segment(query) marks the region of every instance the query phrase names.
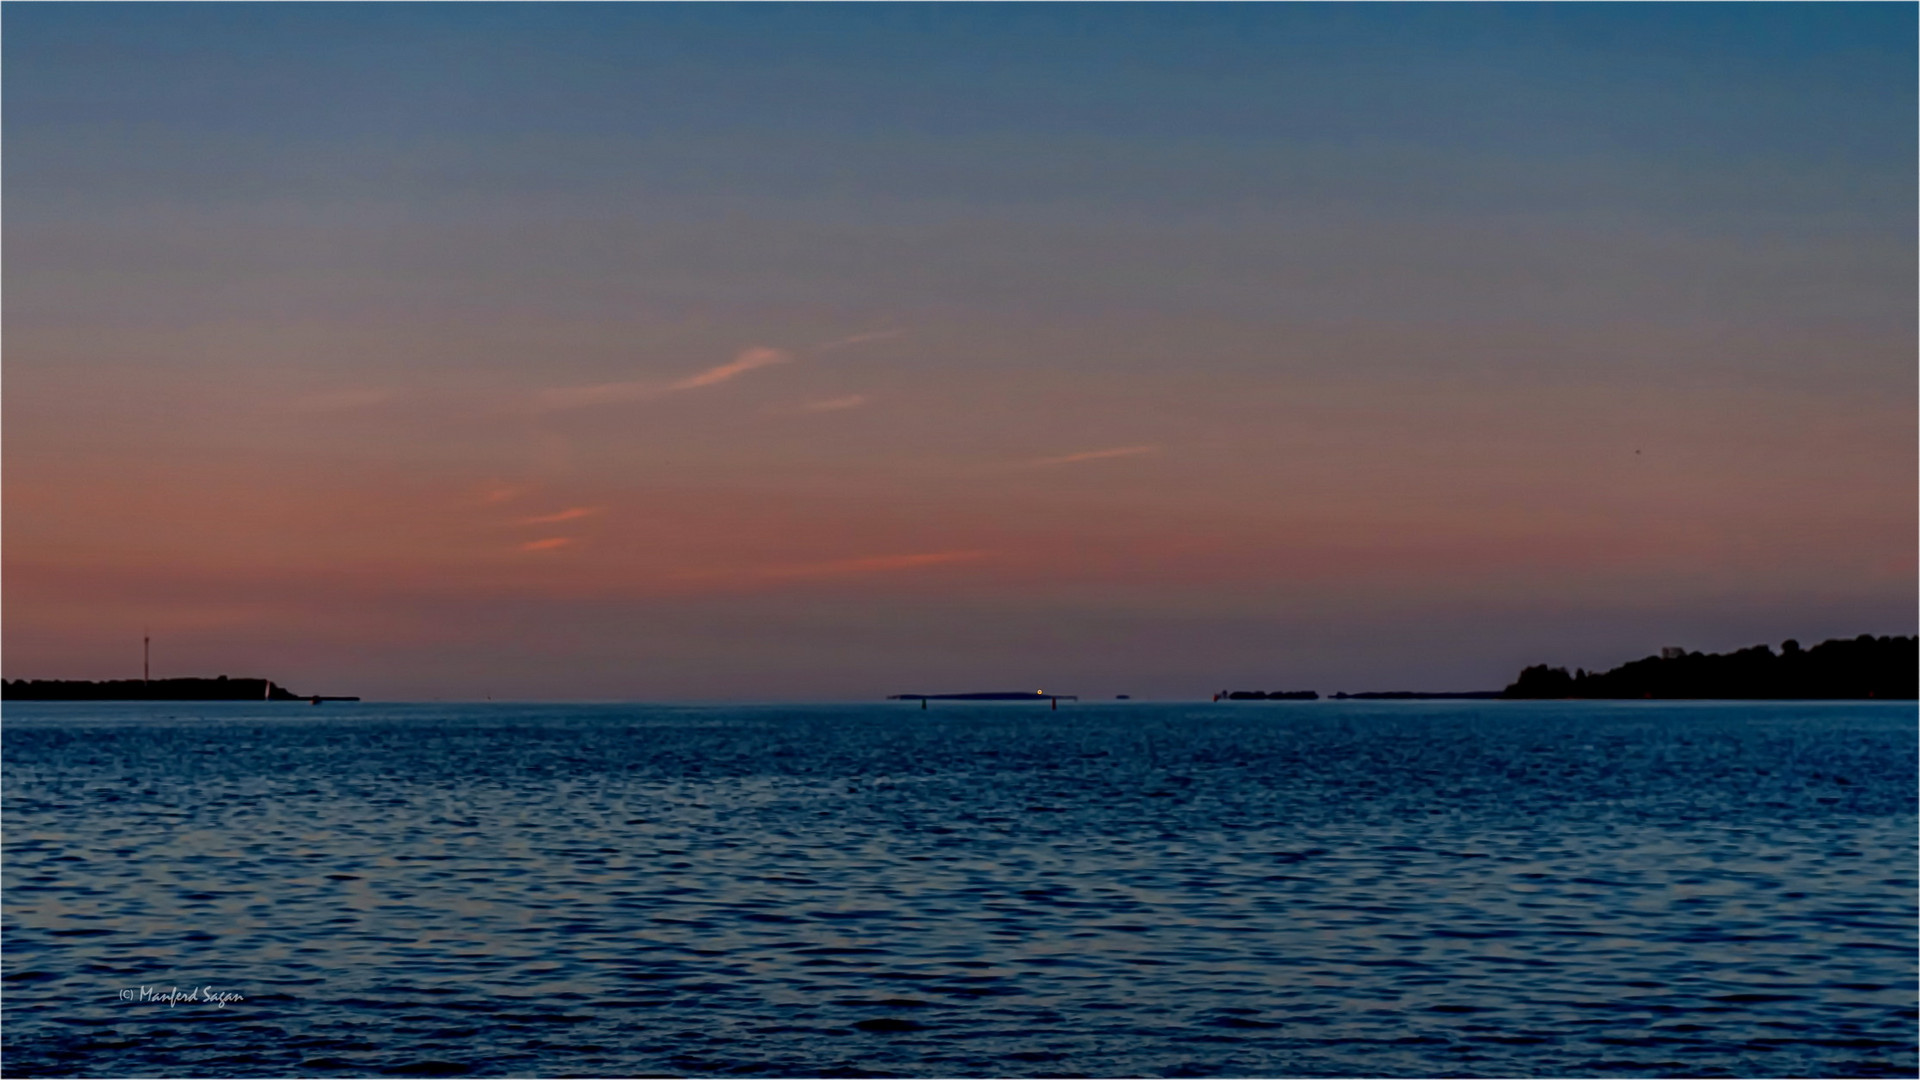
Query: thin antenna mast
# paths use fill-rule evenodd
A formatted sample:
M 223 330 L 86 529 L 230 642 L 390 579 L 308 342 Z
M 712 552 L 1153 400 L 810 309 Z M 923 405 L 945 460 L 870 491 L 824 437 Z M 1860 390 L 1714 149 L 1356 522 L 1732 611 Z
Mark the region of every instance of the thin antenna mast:
M 150 632 L 143 628 L 143 688 L 150 684 Z

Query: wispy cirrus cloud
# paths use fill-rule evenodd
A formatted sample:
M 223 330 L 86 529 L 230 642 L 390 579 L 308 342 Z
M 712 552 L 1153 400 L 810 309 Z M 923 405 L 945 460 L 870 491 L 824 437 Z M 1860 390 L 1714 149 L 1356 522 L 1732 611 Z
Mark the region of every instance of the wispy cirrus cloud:
M 905 335 L 906 331 L 898 329 L 889 329 L 862 333 L 821 343 L 813 346 L 810 352 L 818 354 L 865 343 L 894 339 Z
M 530 490 L 523 486 L 504 484 L 493 484 L 480 493 L 479 500 L 484 505 L 496 505 L 517 499 L 526 494 Z
M 538 392 L 536 403 L 546 409 L 564 409 L 650 400 L 674 393 L 716 385 L 729 381 L 751 371 L 792 361 L 795 355 L 785 350 L 756 346 L 743 350 L 732 360 L 675 381 L 662 383 L 650 380 L 625 381 L 574 387 L 552 388 Z
M 554 551 L 568 546 L 573 543 L 572 538 L 562 537 L 554 537 L 525 542 L 519 545 L 520 550 L 530 552 Z
M 591 507 L 575 507 L 548 514 L 534 516 L 518 519 L 514 524 L 523 525 L 532 525 L 551 524 L 577 520 L 598 514 L 605 508 L 593 506 Z
M 765 346 L 753 346 L 743 350 L 732 360 L 674 381 L 633 380 L 569 387 L 548 388 L 537 393 L 536 404 L 543 409 L 557 410 L 653 400 L 667 395 L 721 384 L 758 369 L 792 362 L 799 357 L 792 351 Z M 905 330 L 886 329 L 861 333 L 820 343 L 804 351 L 804 355 L 818 355 L 866 343 L 887 340 L 904 336 Z M 865 397 L 854 395 L 800 411 L 830 411 L 837 408 L 850 408 L 865 402 Z
M 746 584 L 850 577 L 899 572 L 985 559 L 993 553 L 983 550 L 951 550 L 946 551 L 864 557 L 801 563 L 778 564 L 720 570 L 683 572 L 674 576 L 676 580 L 691 582 L 710 582 L 720 584 Z
M 1151 444 L 1086 451 L 1058 456 L 1034 459 L 1022 463 L 1023 467 L 1047 467 L 1157 453 L 1161 448 L 1156 444 Z
M 750 371 L 765 367 L 789 362 L 794 359 L 792 354 L 783 350 L 765 347 L 753 347 L 744 350 L 731 361 L 667 385 L 667 391 L 680 391 L 714 385 L 730 380 Z

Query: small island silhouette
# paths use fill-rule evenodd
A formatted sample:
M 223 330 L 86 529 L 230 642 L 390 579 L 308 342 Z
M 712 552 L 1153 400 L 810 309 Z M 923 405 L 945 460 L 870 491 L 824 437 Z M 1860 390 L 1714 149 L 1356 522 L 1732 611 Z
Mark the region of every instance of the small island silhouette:
M 1296 691 L 1222 690 L 1214 695 L 1213 701 L 1230 700 L 1238 701 L 1245 700 L 1317 700 L 1320 695 L 1313 690 Z

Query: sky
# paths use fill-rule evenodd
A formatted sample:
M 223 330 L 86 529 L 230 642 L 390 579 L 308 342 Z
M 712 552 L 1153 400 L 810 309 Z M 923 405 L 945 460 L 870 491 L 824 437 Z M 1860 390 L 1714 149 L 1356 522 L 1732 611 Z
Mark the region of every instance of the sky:
M 890 693 L 1018 689 L 1179 700 L 1226 689 L 1457 690 L 1503 687 L 1527 663 L 1604 668 L 1674 645 L 1706 650 L 1916 631 L 1916 9 L 1910 5 L 523 5 L 9 4 L 0 18 L 4 133 L 3 649 L 7 678 L 134 678 L 150 631 L 155 675 L 264 675 L 296 690 L 394 700 L 874 700 Z

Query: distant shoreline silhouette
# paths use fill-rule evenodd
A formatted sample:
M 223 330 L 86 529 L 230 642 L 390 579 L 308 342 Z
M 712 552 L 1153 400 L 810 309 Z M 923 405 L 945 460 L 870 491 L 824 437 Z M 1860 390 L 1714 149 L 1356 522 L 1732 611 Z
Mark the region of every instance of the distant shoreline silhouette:
M 1600 673 L 1539 665 L 1527 667 L 1500 695 L 1509 699 L 1544 699 L 1913 700 L 1920 697 L 1920 638 L 1861 635 L 1852 639 L 1832 639 L 1805 650 L 1793 639 L 1783 642 L 1778 655 L 1764 644 L 1726 654 L 1706 654 L 1674 648 Z
M 888 700 L 911 700 L 928 701 L 943 700 L 966 701 L 1059 700 L 1079 700 L 1076 694 L 1049 694 L 1044 691 L 993 691 L 989 692 L 946 693 L 942 694 L 908 693 L 888 695 Z
M 1244 690 L 1228 691 L 1224 690 L 1214 694 L 1213 701 L 1230 700 L 1238 701 L 1245 700 L 1316 700 L 1321 696 L 1315 691 L 1310 690 L 1300 691 L 1248 691 Z
M 1674 648 L 1600 673 L 1543 664 L 1527 666 L 1505 690 L 1454 692 L 1382 691 L 1331 694 L 1334 700 L 1504 699 L 1509 700 L 1577 699 L 1812 700 L 1920 700 L 1920 637 L 1863 635 L 1850 639 L 1832 639 L 1804 650 L 1795 639 L 1784 640 L 1778 653 L 1764 644 L 1721 655 Z M 297 694 L 264 678 L 210 678 L 91 680 L 0 680 L 0 701 L 359 701 L 359 697 Z M 1041 700 L 1077 700 L 1075 695 L 1020 691 L 949 694 L 895 694 L 894 700 Z M 1213 701 L 1312 701 L 1321 697 L 1316 691 L 1219 691 Z
M 146 680 L 134 679 L 94 681 L 82 680 L 0 680 L 0 700 L 65 701 L 296 701 L 317 703 L 321 701 L 358 701 L 357 697 L 295 694 L 267 679 L 255 678 L 233 678 L 224 675 L 212 678 L 173 678 Z
M 1422 691 L 1386 691 L 1384 692 L 1357 692 L 1353 693 L 1341 692 L 1330 696 L 1337 700 L 1424 700 L 1447 699 L 1499 699 L 1506 696 L 1503 691 L 1426 692 Z
M 1453 692 L 1403 691 L 1338 692 L 1327 696 L 1334 700 L 1399 700 L 1684 699 L 1707 700 L 1920 700 L 1920 638 L 1862 635 L 1851 639 L 1832 639 L 1806 650 L 1789 638 L 1777 655 L 1765 644 L 1726 654 L 1705 654 L 1676 648 L 1602 672 L 1536 665 L 1525 668 L 1514 683 L 1501 690 Z M 1212 701 L 1314 700 L 1320 696 L 1312 691 L 1219 691 Z

